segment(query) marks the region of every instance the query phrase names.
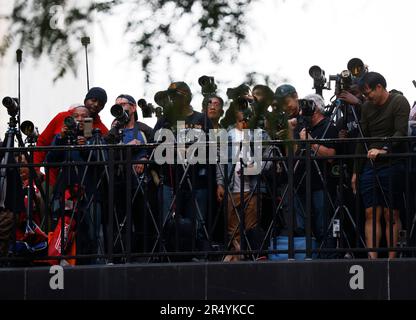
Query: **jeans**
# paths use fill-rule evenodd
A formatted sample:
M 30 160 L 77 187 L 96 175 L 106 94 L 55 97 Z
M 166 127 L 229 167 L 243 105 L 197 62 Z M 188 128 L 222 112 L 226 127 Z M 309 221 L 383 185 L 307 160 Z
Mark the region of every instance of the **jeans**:
M 319 190 L 315 191 L 312 191 L 311 200 L 311 207 L 312 229 L 314 234 L 318 241 L 322 240 L 325 235 L 325 229 L 326 225 L 325 220 L 325 213 L 324 190 Z M 306 194 L 302 195 L 294 195 L 294 208 L 296 215 L 296 225 L 298 230 L 305 231 L 306 204 Z
M 207 212 L 208 190 L 206 189 L 193 189 L 193 191 L 183 190 L 179 190 L 177 193 L 176 199 L 170 212 L 171 217 L 173 212 L 180 215 L 184 218 L 193 221 L 195 219 L 197 234 L 197 239 L 201 240 L 205 238 L 205 235 L 203 227 L 205 224 Z M 162 224 L 168 220 L 167 217 L 169 213 L 169 209 L 172 203 L 174 195 L 173 192 L 173 188 L 166 185 L 163 185 L 163 210 L 159 210 L 163 212 L 162 219 L 163 217 Z M 198 204 L 199 213 L 196 206 Z M 194 197 L 192 196 L 192 192 L 194 193 Z M 160 200 L 159 203 L 162 203 Z

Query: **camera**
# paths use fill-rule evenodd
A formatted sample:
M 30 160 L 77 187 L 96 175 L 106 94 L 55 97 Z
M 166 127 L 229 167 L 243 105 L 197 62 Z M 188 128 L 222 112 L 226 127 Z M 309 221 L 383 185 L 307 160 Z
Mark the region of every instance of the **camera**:
M 239 98 L 241 98 L 246 95 L 249 94 L 250 90 L 249 86 L 245 85 L 246 84 L 242 84 L 237 87 L 233 88 L 227 88 L 226 94 L 229 99 L 236 100 Z
M 129 112 L 126 112 L 120 104 L 116 104 L 112 106 L 110 110 L 111 114 L 115 117 L 119 124 L 119 126 L 125 126 L 129 121 L 130 117 L 128 113 Z
M 214 77 L 203 75 L 198 80 L 198 82 L 201 87 L 201 92 L 204 97 L 215 94 L 217 89 L 217 85 L 215 84 Z
M 315 64 L 314 66 L 310 67 L 309 71 L 309 75 L 314 79 L 313 89 L 315 89 L 318 94 L 322 95 L 322 90 L 325 89 L 325 85 L 327 80 L 325 76 L 325 71 Z
M 348 70 L 343 70 L 340 74 L 334 75 L 330 75 L 330 81 L 335 81 L 336 85 L 335 90 L 336 93 L 340 93 L 342 91 L 348 91 L 350 90 L 353 83 L 353 78 L 352 73 Z
M 151 118 L 153 113 L 155 113 L 156 117 L 159 118 L 162 116 L 163 112 L 161 107 L 157 107 L 155 108 L 152 103 L 147 103 L 145 99 L 140 99 L 137 104 L 141 108 L 142 112 L 143 118 Z
M 38 128 L 34 126 L 33 122 L 27 120 L 23 122 L 22 122 L 20 126 L 20 128 L 21 132 L 27 136 L 27 143 L 32 144 L 36 143 L 37 139 L 39 135 Z
M 252 110 L 250 110 L 250 104 L 254 102 L 254 100 L 249 99 L 246 97 L 250 92 L 250 87 L 244 84 L 241 84 L 240 86 L 233 88 L 228 88 L 226 92 L 226 94 L 228 98 L 233 100 L 234 105 L 236 109 L 243 112 L 247 118 L 248 120 L 253 114 Z
M 311 119 L 315 111 L 315 105 L 314 101 L 306 99 L 300 99 L 298 100 L 299 104 L 299 107 L 301 111 L 301 115 L 298 115 L 297 119 L 299 126 L 308 129 L 311 127 Z
M 18 98 L 12 98 L 7 96 L 3 98 L 2 103 L 6 108 L 8 112 L 8 114 L 12 117 L 16 117 L 19 112 L 19 102 Z
M 64 120 L 64 125 L 67 127 L 66 136 L 68 138 L 69 144 L 74 144 L 76 141 L 78 135 L 80 135 L 80 131 L 79 124 L 72 116 L 67 116 Z
M 305 116 L 311 116 L 314 114 L 315 110 L 315 105 L 314 101 L 306 99 L 299 99 L 298 101 L 300 110 L 302 111 L 302 115 Z
M 365 66 L 363 62 L 361 59 L 357 58 L 354 58 L 350 59 L 347 65 L 347 68 L 355 78 L 359 78 L 369 70 L 366 69 L 368 69 L 366 65 Z

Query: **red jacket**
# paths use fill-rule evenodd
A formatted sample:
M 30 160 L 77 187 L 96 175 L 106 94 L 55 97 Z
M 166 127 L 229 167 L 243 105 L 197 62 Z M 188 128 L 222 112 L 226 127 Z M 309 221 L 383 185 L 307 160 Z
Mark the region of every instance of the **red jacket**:
M 37 146 L 50 146 L 54 138 L 57 134 L 61 132 L 64 122 L 65 118 L 72 115 L 73 111 L 65 111 L 57 114 L 49 123 L 43 132 L 39 136 L 37 142 Z M 93 120 L 93 128 L 99 128 L 103 134 L 107 134 L 108 130 L 106 126 L 102 123 L 98 114 Z M 46 152 L 34 152 L 34 163 L 39 164 L 44 162 L 46 156 Z M 52 186 L 55 182 L 54 176 L 50 178 L 50 183 Z M 38 170 L 39 172 L 39 168 L 35 168 Z

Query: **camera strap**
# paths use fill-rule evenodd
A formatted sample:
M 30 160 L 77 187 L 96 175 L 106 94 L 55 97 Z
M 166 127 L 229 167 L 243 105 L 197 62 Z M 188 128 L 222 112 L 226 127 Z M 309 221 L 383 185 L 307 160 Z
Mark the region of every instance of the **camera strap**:
M 145 144 L 147 144 L 147 139 L 145 133 L 141 130 L 140 125 L 138 122 L 135 122 L 133 132 L 133 138 L 137 140 L 139 140 L 139 131 L 141 135 Z

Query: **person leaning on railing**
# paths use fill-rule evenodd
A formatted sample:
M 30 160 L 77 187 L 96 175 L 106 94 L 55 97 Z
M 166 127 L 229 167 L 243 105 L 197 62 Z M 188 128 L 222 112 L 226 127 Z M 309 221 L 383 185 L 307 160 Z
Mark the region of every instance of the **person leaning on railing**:
M 356 154 L 362 154 L 367 153 L 367 160 L 363 162 L 362 159 L 355 160 L 354 171 L 351 182 L 354 193 L 356 192 L 357 183 L 359 183 L 360 191 L 365 207 L 365 213 L 366 217 L 365 228 L 366 243 L 369 248 L 378 247 L 381 239 L 381 215 L 383 214 L 386 224 L 386 237 L 388 246 L 394 248 L 397 244 L 399 231 L 401 227 L 399 212 L 403 192 L 404 170 L 403 163 L 397 158 L 388 159 L 379 156 L 391 153 L 401 153 L 405 145 L 398 141 L 390 143 L 376 141 L 367 143 L 367 151 L 362 143 L 357 143 Z M 408 101 L 403 95 L 396 93 L 389 93 L 386 89 L 387 85 L 384 77 L 376 72 L 368 72 L 360 81 L 359 85 L 361 91 L 367 100 L 361 108 L 361 119 L 360 123 L 364 137 L 396 137 L 407 136 L 410 106 Z M 373 244 L 373 219 L 376 219 L 376 242 Z M 369 258 L 377 258 L 377 252 L 369 252 Z M 397 253 L 392 251 L 388 253 L 390 258 L 394 258 Z M 391 225 L 390 209 L 393 209 L 393 225 Z M 393 231 L 393 239 L 390 238 L 390 227 Z M 360 174 L 360 180 L 357 182 L 357 174 Z M 376 210 L 374 217 L 373 206 Z M 390 178 L 392 187 L 390 191 Z M 392 193 L 392 199 L 389 198 Z

